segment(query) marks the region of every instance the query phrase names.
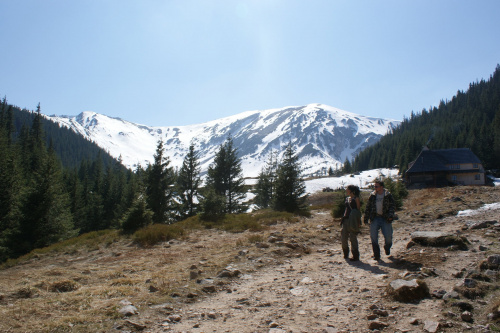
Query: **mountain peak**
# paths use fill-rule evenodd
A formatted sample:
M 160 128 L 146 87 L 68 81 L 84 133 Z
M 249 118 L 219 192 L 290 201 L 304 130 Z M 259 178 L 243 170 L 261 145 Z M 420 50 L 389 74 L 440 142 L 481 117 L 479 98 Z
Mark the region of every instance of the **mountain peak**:
M 199 153 L 202 172 L 206 171 L 221 143 L 231 134 L 242 161 L 243 174 L 247 177 L 257 176 L 272 151 L 283 152 L 286 145 L 291 142 L 296 150 L 305 175 L 324 173 L 330 168 L 340 167 L 346 158 L 352 159 L 363 149 L 375 143 L 392 128 L 398 125 L 399 121 L 362 116 L 323 104 L 314 103 L 303 106 L 291 106 L 275 109 L 248 111 L 231 116 L 200 124 L 184 126 L 173 126 L 153 127 L 136 124 L 117 118 L 111 118 L 88 110 L 74 117 L 58 117 L 52 116 L 48 118 L 70 128 L 91 140 L 117 158 L 121 155 L 124 165 L 133 169 L 140 165 L 145 166 L 153 161 L 158 140 L 163 140 L 166 153 L 174 167 L 180 167 L 191 143 L 194 143 Z

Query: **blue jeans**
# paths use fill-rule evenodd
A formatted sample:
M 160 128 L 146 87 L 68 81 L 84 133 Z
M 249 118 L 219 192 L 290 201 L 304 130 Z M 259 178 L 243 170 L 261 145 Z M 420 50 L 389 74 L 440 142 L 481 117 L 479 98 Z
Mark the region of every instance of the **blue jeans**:
M 387 254 L 389 253 L 392 246 L 392 241 L 393 229 L 392 224 L 388 222 L 382 217 L 377 217 L 370 223 L 370 235 L 374 257 L 377 259 L 380 258 L 380 247 L 378 243 L 379 232 L 380 228 L 384 237 L 384 248 Z

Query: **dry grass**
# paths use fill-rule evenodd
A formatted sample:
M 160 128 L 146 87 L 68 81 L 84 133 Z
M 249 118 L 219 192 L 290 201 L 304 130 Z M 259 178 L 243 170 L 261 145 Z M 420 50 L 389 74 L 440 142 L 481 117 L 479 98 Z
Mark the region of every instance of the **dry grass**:
M 112 332 L 114 324 L 122 322 L 118 311 L 121 301 L 130 300 L 142 315 L 152 311 L 151 305 L 168 303 L 187 302 L 188 293 L 205 294 L 201 290 L 201 285 L 190 279 L 190 267 L 195 264 L 201 272 L 201 278 L 213 277 L 229 264 L 238 264 L 238 260 L 248 260 L 235 257 L 239 250 L 250 247 L 267 239 L 278 223 L 281 233 L 304 244 L 321 236 L 318 229 L 302 223 L 305 218 L 293 216 L 276 216 L 271 212 L 266 212 L 259 216 L 259 231 L 245 231 L 229 232 L 216 229 L 199 229 L 196 223 L 191 221 L 191 226 L 181 239 L 175 239 L 147 247 L 140 247 L 130 238 L 111 232 L 89 235 L 54 246 L 52 250 L 43 249 L 5 265 L 0 271 L 0 332 Z M 452 208 L 460 210 L 477 207 L 488 202 L 488 188 L 462 188 L 411 191 L 404 205 L 405 210 L 397 213 L 409 220 L 425 221 L 438 213 L 446 198 L 460 197 L 461 201 L 450 201 Z M 411 261 L 428 265 L 430 261 L 441 259 L 436 252 L 435 256 L 419 258 L 417 253 Z M 328 213 L 331 196 L 325 194 L 317 198 L 317 206 L 324 205 Z M 253 222 L 244 218 L 239 220 L 242 227 L 251 226 Z M 477 194 L 479 190 L 484 191 L 481 200 Z M 290 250 L 283 246 L 283 251 Z

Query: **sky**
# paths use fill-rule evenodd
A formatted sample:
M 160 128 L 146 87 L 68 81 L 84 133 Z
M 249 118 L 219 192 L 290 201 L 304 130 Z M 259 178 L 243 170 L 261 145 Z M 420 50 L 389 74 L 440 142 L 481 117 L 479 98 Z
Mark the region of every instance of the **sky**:
M 248 111 L 321 103 L 361 115 L 399 120 L 450 99 L 459 91 L 466 91 L 470 83 L 489 79 L 500 62 L 500 1 L 494 0 L 356 0 L 70 0 L 0 0 L 0 97 L 19 107 L 35 110 L 39 102 L 43 113 L 49 115 L 76 115 L 84 111 L 91 111 L 149 126 L 178 126 L 202 123 Z

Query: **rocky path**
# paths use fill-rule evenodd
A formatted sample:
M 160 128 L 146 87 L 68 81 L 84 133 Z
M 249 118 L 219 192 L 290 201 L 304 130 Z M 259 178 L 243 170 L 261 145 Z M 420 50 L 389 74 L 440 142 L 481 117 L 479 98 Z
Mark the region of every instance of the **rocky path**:
M 343 259 L 338 236 L 338 226 L 332 225 L 331 217 L 325 212 L 316 212 L 313 218 L 305 220 L 292 229 L 293 237 L 304 241 L 300 248 L 307 248 L 306 253 L 296 251 L 282 257 L 274 244 L 269 247 L 252 247 L 236 256 L 234 264 L 230 268 L 242 273 L 238 277 L 219 284 L 212 280 L 199 282 L 216 283 L 218 292 L 200 296 L 191 303 L 168 304 L 158 311 L 161 315 L 149 314 L 148 332 L 325 332 L 372 332 L 377 329 L 386 332 L 455 332 L 488 330 L 479 320 L 489 299 L 465 300 L 474 307 L 475 322 L 460 320 L 461 309 L 449 309 L 441 298 L 429 297 L 414 303 L 404 303 L 395 301 L 385 294 L 389 283 L 395 279 L 414 276 L 424 280 L 431 292 L 436 291 L 451 292 L 463 279 L 461 272 L 475 269 L 480 261 L 499 248 L 499 227 L 476 230 L 463 230 L 469 221 L 481 220 L 499 220 L 500 210 L 493 208 L 473 217 L 451 217 L 429 222 L 399 221 L 395 223 L 392 257 L 383 256 L 381 261 L 371 260 L 371 246 L 366 226 L 359 238 L 360 243 L 361 261 L 353 262 Z M 412 233 L 421 230 L 450 232 L 465 236 L 470 242 L 469 250 L 461 251 L 451 248 L 437 248 L 417 246 L 407 248 Z M 274 226 L 274 234 L 283 234 L 283 226 Z M 311 236 L 312 230 L 319 235 L 315 238 L 301 237 L 302 233 Z M 261 269 L 254 269 L 259 262 L 263 264 Z

